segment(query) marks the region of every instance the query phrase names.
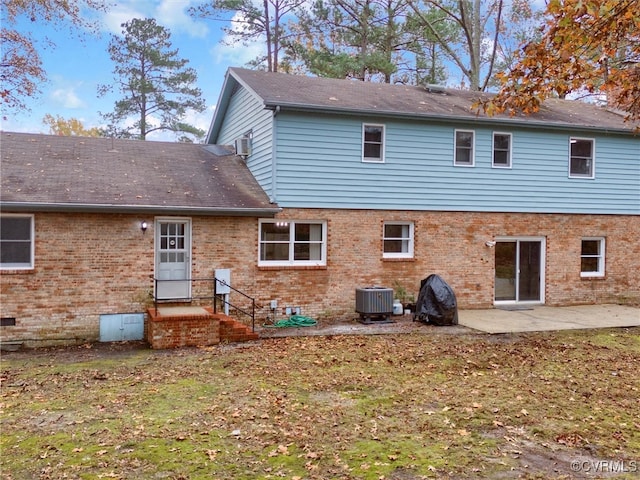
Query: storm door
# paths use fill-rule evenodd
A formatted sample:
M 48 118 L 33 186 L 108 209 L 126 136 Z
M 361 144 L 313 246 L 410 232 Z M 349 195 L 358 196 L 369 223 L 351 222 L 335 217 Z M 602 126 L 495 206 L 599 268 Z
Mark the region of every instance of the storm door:
M 543 275 L 544 269 L 544 260 L 543 239 L 507 239 L 497 241 L 495 247 L 495 302 L 511 302 L 532 302 L 539 303 L 544 301 L 542 296 L 544 281 Z
M 190 283 L 191 273 L 190 263 L 191 257 L 191 240 L 190 236 L 191 226 L 190 220 L 157 220 L 155 229 L 156 235 L 155 241 L 156 245 L 156 298 L 160 300 L 179 299 L 186 299 L 190 298 L 191 287 Z

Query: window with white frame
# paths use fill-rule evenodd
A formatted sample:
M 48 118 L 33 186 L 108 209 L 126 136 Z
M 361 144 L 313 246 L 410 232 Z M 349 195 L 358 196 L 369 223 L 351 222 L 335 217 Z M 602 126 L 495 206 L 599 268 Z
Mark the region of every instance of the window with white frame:
M 570 145 L 569 172 L 569 177 L 584 178 L 594 178 L 595 174 L 594 165 L 594 158 L 595 142 L 593 139 L 577 138 L 570 138 Z
M 494 132 L 493 137 L 493 161 L 492 163 L 493 167 L 502 168 L 511 168 L 511 133 L 502 133 Z
M 280 266 L 305 265 L 322 266 L 326 265 L 326 222 L 318 221 L 266 220 L 260 220 L 259 257 L 259 265 L 266 266 Z
M 368 124 L 363 124 L 363 139 L 362 162 L 384 162 L 384 144 L 385 130 L 384 125 Z
M 454 165 L 459 166 L 474 166 L 474 154 L 475 132 L 466 130 L 455 130 L 455 152 Z
M 586 237 L 582 239 L 581 246 L 581 277 L 601 277 L 605 275 L 605 238 L 601 237 Z
M 383 233 L 383 258 L 413 258 L 414 252 L 414 224 L 411 222 L 385 222 Z
M 31 269 L 34 265 L 34 223 L 32 215 L 17 215 L 3 214 L 0 218 L 0 268 L 5 269 Z

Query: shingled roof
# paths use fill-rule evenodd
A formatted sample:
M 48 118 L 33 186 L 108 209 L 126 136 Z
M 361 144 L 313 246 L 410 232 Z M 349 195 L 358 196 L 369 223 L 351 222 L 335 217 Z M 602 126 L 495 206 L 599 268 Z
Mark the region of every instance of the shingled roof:
M 624 114 L 591 104 L 578 101 L 551 99 L 545 102 L 539 112 L 531 115 L 519 115 L 512 117 L 506 114 L 489 117 L 472 107 L 483 93 L 447 88 L 397 85 L 266 72 L 230 67 L 208 137 L 214 142 L 228 99 L 235 85 L 241 85 L 263 101 L 265 108 L 287 110 L 314 111 L 387 117 L 434 119 L 449 121 L 468 121 L 550 128 L 578 128 L 633 133 L 634 126 L 624 121 Z
M 211 215 L 274 215 L 279 209 L 270 200 L 251 174 L 241 158 L 219 147 L 193 144 L 102 138 L 0 132 L 1 179 L 0 206 L 4 211 L 95 211 L 181 213 Z

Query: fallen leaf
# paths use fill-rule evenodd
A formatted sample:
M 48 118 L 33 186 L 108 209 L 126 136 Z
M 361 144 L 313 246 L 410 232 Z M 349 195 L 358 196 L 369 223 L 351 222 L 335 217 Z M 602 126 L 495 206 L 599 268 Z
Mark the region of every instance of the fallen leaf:
M 206 449 L 205 452 L 210 460 L 215 460 L 215 459 L 217 455 L 217 451 L 216 450 Z

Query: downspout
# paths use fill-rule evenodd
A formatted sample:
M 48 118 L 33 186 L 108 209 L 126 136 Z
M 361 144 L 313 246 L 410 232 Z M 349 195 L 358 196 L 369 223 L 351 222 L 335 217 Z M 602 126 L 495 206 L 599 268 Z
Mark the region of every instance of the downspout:
M 280 111 L 280 107 L 278 104 L 273 111 L 272 118 L 272 162 L 271 185 L 271 194 L 270 199 L 271 203 L 277 203 L 277 135 L 277 124 L 276 117 Z

